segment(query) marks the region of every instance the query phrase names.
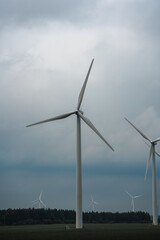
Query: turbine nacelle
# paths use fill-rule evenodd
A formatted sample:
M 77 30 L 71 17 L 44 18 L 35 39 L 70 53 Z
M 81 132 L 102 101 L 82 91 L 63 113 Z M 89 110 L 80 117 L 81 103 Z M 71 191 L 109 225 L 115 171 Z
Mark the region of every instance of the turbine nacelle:
M 152 144 L 156 145 L 158 141 L 159 143 L 160 139 L 160 138 L 158 138 L 156 139 L 151 141 Z

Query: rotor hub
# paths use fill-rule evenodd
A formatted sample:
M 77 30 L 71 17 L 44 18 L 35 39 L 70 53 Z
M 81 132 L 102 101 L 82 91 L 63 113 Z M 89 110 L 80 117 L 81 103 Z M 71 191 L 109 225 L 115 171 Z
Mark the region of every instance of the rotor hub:
M 81 110 L 77 111 L 80 112 L 83 116 L 83 111 Z

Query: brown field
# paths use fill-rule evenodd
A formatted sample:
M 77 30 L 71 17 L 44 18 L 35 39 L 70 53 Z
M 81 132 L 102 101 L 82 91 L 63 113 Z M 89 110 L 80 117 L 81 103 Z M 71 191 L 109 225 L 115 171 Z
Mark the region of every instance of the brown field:
M 136 240 L 140 239 L 145 240 L 147 239 L 152 240 L 156 239 L 156 240 L 160 239 L 160 225 L 156 227 L 149 224 L 85 224 L 83 229 L 77 230 L 74 225 L 69 225 L 71 229 L 65 230 L 65 224 L 55 224 L 53 225 L 42 225 L 20 226 L 0 226 L 0 240 L 52 240 L 77 240 L 81 239 L 86 240 L 104 240 L 102 239 L 111 240 Z

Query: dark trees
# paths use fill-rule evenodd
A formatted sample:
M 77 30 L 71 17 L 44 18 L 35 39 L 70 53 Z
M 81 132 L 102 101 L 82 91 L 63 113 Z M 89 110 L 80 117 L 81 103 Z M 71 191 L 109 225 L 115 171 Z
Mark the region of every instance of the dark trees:
M 17 225 L 38 224 L 52 224 L 59 223 L 68 224 L 75 223 L 75 211 L 71 210 L 67 210 L 47 209 L 9 209 L 7 210 L 0 210 L 0 225 Z M 84 223 L 149 223 L 150 221 L 150 216 L 148 213 L 142 212 L 133 212 L 121 213 L 115 212 L 117 213 L 105 212 L 84 212 L 83 215 L 83 219 Z

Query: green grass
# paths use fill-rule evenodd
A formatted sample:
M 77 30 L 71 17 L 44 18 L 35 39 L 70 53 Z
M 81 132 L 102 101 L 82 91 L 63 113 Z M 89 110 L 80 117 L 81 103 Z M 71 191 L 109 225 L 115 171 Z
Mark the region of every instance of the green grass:
M 56 224 L 54 225 L 43 225 L 21 226 L 8 226 L 0 227 L 0 240 L 52 240 L 77 240 L 81 239 L 86 240 L 104 240 L 102 239 L 111 240 L 139 240 L 137 239 L 145 240 L 147 239 L 152 240 L 156 239 L 157 240 L 160 238 L 160 226 L 155 227 L 150 224 L 85 224 L 83 229 L 76 230 L 74 225 L 69 225 L 71 230 L 65 230 L 65 225 L 61 224 Z

